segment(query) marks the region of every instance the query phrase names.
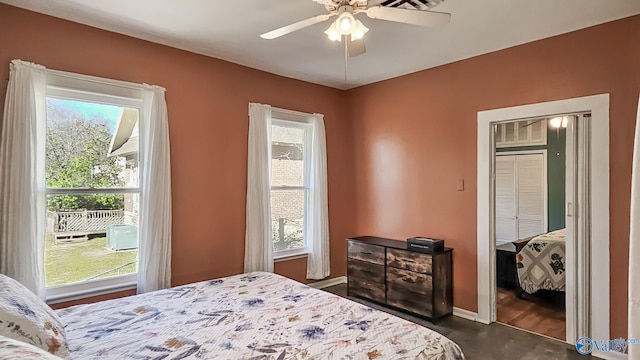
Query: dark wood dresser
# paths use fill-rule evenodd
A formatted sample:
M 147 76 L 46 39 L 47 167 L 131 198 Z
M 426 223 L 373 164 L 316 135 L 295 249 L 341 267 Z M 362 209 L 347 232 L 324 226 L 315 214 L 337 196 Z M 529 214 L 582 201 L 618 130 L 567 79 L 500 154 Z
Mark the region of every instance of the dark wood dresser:
M 347 264 L 348 288 L 348 295 L 360 297 L 435 320 L 445 315 L 452 313 L 452 249 L 448 248 L 441 252 L 430 254 L 425 254 L 406 250 L 406 241 L 367 236 L 348 238 Z

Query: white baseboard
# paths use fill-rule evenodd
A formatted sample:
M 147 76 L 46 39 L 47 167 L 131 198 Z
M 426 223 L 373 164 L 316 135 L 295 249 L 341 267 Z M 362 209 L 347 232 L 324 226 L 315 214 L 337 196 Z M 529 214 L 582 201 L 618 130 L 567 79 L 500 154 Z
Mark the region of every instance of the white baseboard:
M 347 277 L 345 276 L 340 276 L 342 277 L 338 277 L 320 281 L 308 284 L 308 286 L 318 289 L 322 289 L 333 286 L 341 284 L 347 283 Z
M 339 277 L 333 278 L 312 283 L 308 284 L 308 286 L 318 289 L 322 289 L 333 286 L 341 284 L 347 283 L 347 276 L 341 276 Z M 477 316 L 478 314 L 474 312 L 465 309 L 454 307 L 453 310 L 453 315 L 462 318 L 473 321 L 478 321 Z
M 592 356 L 607 360 L 627 360 L 628 358 L 628 354 L 624 354 L 616 351 L 596 351 L 591 354 Z
M 453 310 L 453 315 L 462 318 L 473 321 L 477 321 L 477 313 L 465 309 L 454 307 Z

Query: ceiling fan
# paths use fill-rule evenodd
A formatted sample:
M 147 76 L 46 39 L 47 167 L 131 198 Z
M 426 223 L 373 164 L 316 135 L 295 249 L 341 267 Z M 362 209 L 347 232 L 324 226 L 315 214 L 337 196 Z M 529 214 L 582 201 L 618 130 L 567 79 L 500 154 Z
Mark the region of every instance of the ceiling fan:
M 444 0 L 320 0 L 312 0 L 324 5 L 328 13 L 315 16 L 274 30 L 260 35 L 264 39 L 274 39 L 318 23 L 326 21 L 333 17 L 338 17 L 324 33 L 333 41 L 341 41 L 345 37 L 345 47 L 351 57 L 360 55 L 366 52 L 363 36 L 370 30 L 354 16 L 363 12 L 370 18 L 427 27 L 437 26 L 447 24 L 450 20 L 451 14 L 447 13 L 430 11 L 428 9 L 438 4 Z

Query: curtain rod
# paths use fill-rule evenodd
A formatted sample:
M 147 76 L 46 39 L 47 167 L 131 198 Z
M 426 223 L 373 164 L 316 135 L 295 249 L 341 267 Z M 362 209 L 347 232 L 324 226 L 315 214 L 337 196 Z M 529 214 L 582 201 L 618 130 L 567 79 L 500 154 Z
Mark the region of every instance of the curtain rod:
M 291 110 L 279 108 L 277 107 L 271 107 L 272 111 L 288 114 L 292 115 L 303 116 L 310 117 L 308 116 L 312 116 L 315 114 Z
M 50 69 L 46 68 L 47 74 L 73 79 L 79 79 L 96 83 L 114 86 L 136 90 L 140 90 L 146 87 L 154 87 L 154 85 L 142 84 L 120 80 L 111 79 L 89 75 L 69 72 L 58 70 Z M 156 86 L 158 87 L 164 89 L 162 86 Z

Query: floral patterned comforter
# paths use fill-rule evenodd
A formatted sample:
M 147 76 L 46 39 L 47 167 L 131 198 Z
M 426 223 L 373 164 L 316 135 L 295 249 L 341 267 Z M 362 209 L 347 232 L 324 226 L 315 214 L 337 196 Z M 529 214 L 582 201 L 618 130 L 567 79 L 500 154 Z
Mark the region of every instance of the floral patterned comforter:
M 566 280 L 565 275 L 566 259 L 565 261 L 566 229 L 561 229 L 555 231 L 540 235 L 533 238 L 520 251 L 516 256 L 516 264 L 520 285 L 523 290 L 531 294 L 541 289 L 563 291 L 565 291 Z
M 320 290 L 315 289 L 275 274 L 256 272 L 192 284 L 140 295 L 62 309 L 57 312 L 64 323 L 72 359 L 256 359 L 462 359 L 463 355 L 459 347 L 449 339 L 431 330 L 394 316 Z

